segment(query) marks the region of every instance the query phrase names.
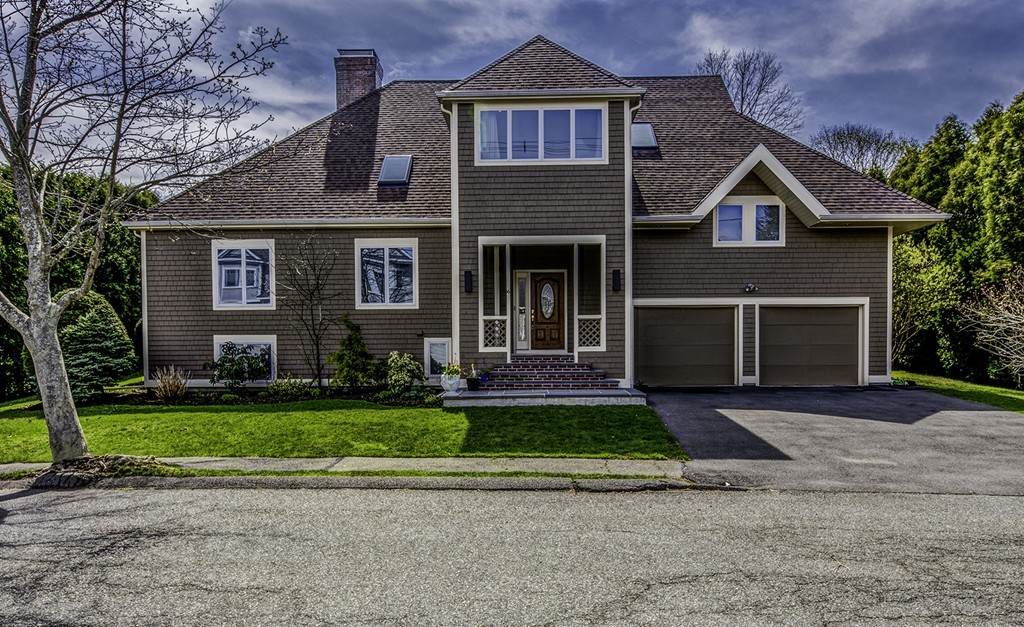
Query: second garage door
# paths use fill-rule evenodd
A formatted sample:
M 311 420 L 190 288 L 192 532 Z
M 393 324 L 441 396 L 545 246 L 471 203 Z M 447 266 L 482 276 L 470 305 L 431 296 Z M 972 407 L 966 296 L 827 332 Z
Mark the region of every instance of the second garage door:
M 759 344 L 760 375 L 759 380 L 761 385 L 856 385 L 860 384 L 859 369 L 859 309 L 855 307 L 773 307 L 761 306 L 760 311 Z
M 736 307 L 641 307 L 636 310 L 636 379 L 645 385 L 663 386 L 735 385 L 736 325 Z

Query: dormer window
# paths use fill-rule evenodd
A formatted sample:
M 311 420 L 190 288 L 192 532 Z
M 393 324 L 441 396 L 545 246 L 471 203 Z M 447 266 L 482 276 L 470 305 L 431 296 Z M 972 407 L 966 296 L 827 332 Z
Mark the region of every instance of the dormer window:
M 656 149 L 659 147 L 652 123 L 648 122 L 639 122 L 631 124 L 631 145 L 633 149 Z
M 378 181 L 378 185 L 407 185 L 410 179 L 412 155 L 388 155 L 384 157 Z
M 785 206 L 778 197 L 770 196 L 762 197 L 748 196 L 731 196 L 725 198 L 714 210 L 714 247 L 742 246 L 785 246 Z
M 515 107 L 511 106 L 493 107 L 479 105 L 477 116 L 477 164 L 520 162 L 607 162 L 605 147 L 607 143 L 606 106 L 583 106 L 555 105 Z

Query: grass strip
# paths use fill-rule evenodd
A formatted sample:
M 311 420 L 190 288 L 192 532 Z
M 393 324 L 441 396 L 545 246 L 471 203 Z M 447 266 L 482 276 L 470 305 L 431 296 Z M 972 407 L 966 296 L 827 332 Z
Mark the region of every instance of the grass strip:
M 919 385 L 926 387 L 931 391 L 947 396 L 984 404 L 1024 414 L 1024 391 L 979 384 L 937 376 L 919 374 L 902 371 L 893 371 L 894 378 L 912 381 Z

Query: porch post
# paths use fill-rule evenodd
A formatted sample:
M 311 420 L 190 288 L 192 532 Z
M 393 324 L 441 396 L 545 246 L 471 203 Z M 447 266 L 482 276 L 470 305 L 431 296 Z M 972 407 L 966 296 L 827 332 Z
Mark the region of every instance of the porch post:
M 575 362 L 579 362 L 579 258 L 579 243 L 574 241 L 573 248 L 572 268 L 573 276 L 573 321 L 572 325 L 573 329 L 573 353 Z
M 506 362 L 510 362 L 511 358 L 513 342 L 513 333 L 512 326 L 514 317 L 513 312 L 512 293 L 512 273 L 511 268 L 510 245 L 506 243 L 504 247 L 505 251 L 506 283 L 506 290 L 505 294 L 506 302 Z M 497 254 L 495 258 L 497 262 Z

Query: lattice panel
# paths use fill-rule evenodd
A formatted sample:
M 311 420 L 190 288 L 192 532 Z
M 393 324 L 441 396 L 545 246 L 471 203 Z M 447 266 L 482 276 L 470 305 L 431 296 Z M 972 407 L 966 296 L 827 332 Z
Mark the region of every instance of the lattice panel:
M 581 318 L 578 322 L 578 334 L 579 332 L 578 345 L 581 348 L 595 348 L 600 346 L 601 342 L 601 325 L 602 321 L 600 318 L 592 319 L 585 319 Z
M 484 320 L 484 348 L 502 348 L 506 346 L 506 320 L 502 319 Z

